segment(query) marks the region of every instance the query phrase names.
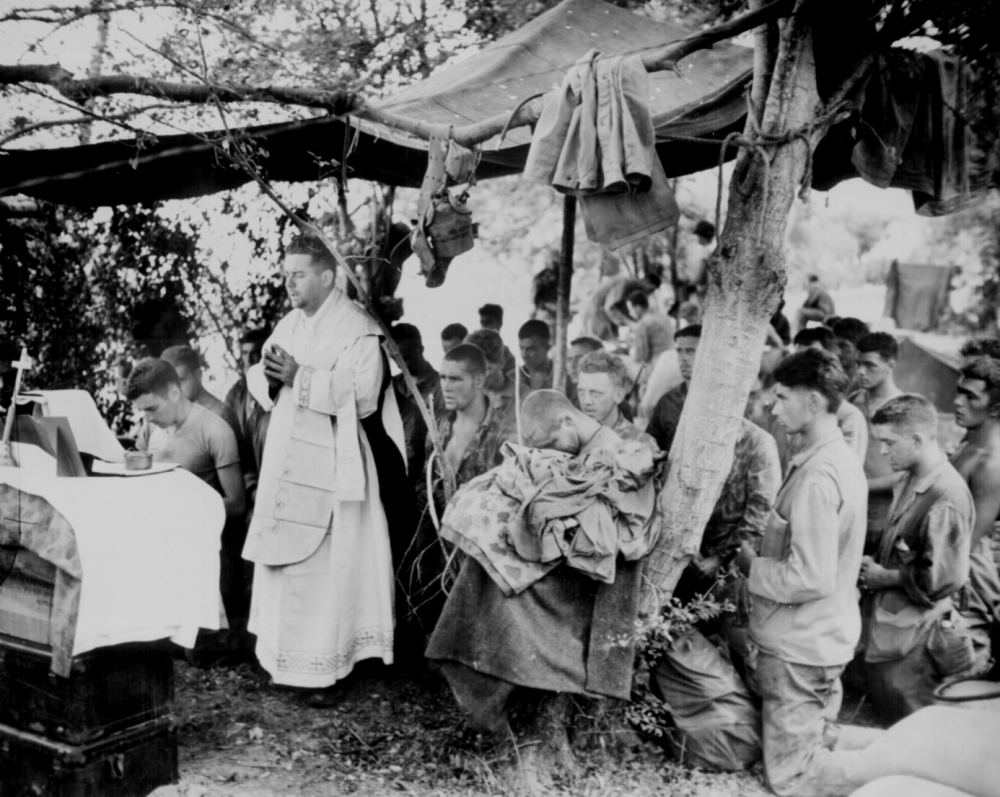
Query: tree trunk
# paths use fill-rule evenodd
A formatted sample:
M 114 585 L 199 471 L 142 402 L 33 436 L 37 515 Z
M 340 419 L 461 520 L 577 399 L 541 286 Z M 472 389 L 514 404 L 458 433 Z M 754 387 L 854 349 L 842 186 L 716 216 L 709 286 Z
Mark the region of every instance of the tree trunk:
M 778 48 L 778 28 L 777 23 L 772 21 L 759 26 L 754 32 L 754 72 L 751 93 L 751 105 L 759 123 L 767 97 L 773 74 Z M 764 4 L 764 0 L 750 0 L 749 6 L 751 10 L 757 10 Z
M 661 606 L 669 598 L 689 558 L 698 551 L 703 531 L 729 472 L 749 392 L 759 370 L 767 326 L 783 292 L 786 280 L 783 246 L 789 211 L 809 161 L 804 139 L 790 136 L 775 144 L 773 139 L 813 124 L 820 106 L 809 27 L 797 15 L 783 21 L 774 73 L 758 134 L 751 118 L 745 138 L 762 146 L 760 150 L 741 147 L 731 185 L 727 218 L 718 248 L 708 264 L 709 285 L 695 370 L 670 457 L 670 474 L 660 500 L 663 519 L 661 538 L 647 561 L 646 574 L 649 588 L 643 608 L 652 611 L 654 596 Z M 812 129 L 810 147 L 826 132 Z

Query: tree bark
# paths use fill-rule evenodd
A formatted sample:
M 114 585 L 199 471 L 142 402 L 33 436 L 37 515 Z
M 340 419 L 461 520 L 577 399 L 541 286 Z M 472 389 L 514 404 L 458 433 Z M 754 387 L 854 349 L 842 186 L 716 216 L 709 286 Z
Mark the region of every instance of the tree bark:
M 804 140 L 785 134 L 809 128 L 810 148 L 821 138 L 826 128 L 811 128 L 822 105 L 817 89 L 811 35 L 799 12 L 781 25 L 779 51 L 758 134 L 754 129 L 754 120 L 748 119 L 747 138 L 763 150 L 741 148 L 731 183 L 727 218 L 718 247 L 708 265 L 709 284 L 694 374 L 671 453 L 669 478 L 660 498 L 663 517 L 660 540 L 646 562 L 647 590 L 643 607 L 648 613 L 668 600 L 686 564 L 698 550 L 701 537 L 732 464 L 733 453 L 751 386 L 759 370 L 768 321 L 776 308 L 786 282 L 783 244 L 790 208 L 806 171 L 809 154 Z
M 751 106 L 757 116 L 758 124 L 765 104 L 773 74 L 778 47 L 778 28 L 775 20 L 761 25 L 754 32 L 754 74 L 751 92 Z M 762 5 L 763 0 L 750 0 L 750 7 L 753 11 Z
M 51 86 L 68 99 L 81 104 L 92 98 L 117 94 L 136 94 L 189 103 L 240 102 L 266 102 L 326 109 L 337 115 L 351 111 L 358 98 L 352 92 L 299 87 L 227 85 L 210 85 L 199 83 L 183 83 L 154 80 L 142 77 L 122 75 L 106 75 L 77 80 L 59 64 L 45 65 L 0 65 L 0 86 L 30 82 Z

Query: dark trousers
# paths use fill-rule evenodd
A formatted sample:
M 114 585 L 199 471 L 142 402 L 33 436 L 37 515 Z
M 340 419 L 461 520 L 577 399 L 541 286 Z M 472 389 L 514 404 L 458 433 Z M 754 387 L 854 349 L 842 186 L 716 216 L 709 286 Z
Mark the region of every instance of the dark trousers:
M 247 534 L 247 523 L 241 518 L 227 518 L 222 534 L 220 553 L 220 590 L 228 622 L 231 629 L 245 629 L 249 616 L 252 581 L 253 565 L 241 557 Z

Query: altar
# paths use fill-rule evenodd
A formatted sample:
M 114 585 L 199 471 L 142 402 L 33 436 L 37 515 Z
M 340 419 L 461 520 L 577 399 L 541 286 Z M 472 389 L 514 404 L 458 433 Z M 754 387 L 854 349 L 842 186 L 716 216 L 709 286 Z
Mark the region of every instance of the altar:
M 173 654 L 169 642 L 193 648 L 199 629 L 218 630 L 223 613 L 219 588 L 219 556 L 225 513 L 221 496 L 196 476 L 170 465 L 145 471 L 126 471 L 122 447 L 103 421 L 91 397 L 83 391 L 54 391 L 18 397 L 23 413 L 6 425 L 14 466 L 0 465 L 0 793 L 103 794 L 134 797 L 177 778 L 177 747 L 170 710 L 173 697 Z
M 9 561 L 7 578 L 0 569 L 0 633 L 51 647 L 54 674 L 66 675 L 71 657 L 94 649 L 122 643 L 168 638 L 183 646 L 192 648 L 199 628 L 218 629 L 220 620 L 219 549 L 225 515 L 221 497 L 200 479 L 181 469 L 138 476 L 57 477 L 20 468 L 0 468 L 0 545 Z M 20 568 L 18 558 L 30 561 L 35 566 Z

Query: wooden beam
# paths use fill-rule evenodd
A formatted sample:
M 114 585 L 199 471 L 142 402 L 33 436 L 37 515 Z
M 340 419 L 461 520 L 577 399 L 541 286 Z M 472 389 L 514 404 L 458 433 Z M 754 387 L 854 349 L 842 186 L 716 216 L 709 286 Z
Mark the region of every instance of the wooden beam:
M 570 319 L 570 303 L 571 287 L 574 268 L 574 253 L 577 199 L 574 195 L 566 194 L 563 201 L 563 223 L 560 255 L 558 268 L 555 343 L 553 374 L 553 389 L 564 390 L 567 374 L 568 326 Z

